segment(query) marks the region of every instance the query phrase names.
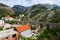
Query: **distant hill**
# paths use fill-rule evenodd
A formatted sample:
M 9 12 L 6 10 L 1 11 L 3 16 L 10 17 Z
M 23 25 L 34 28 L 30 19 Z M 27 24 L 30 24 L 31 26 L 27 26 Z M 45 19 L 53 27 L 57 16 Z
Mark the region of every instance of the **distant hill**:
M 17 15 L 25 13 L 27 9 L 28 8 L 20 5 L 15 5 L 11 8 L 15 11 L 16 15 Z
M 60 6 L 58 6 L 54 4 L 55 5 L 45 4 L 36 4 L 32 6 L 28 7 L 26 7 L 19 5 L 15 5 L 11 8 L 8 6 L 4 4 L 0 3 L 0 17 L 8 15 L 14 15 L 14 14 L 18 16 L 20 14 L 24 14 L 25 16 L 26 17 L 22 18 L 24 21 L 28 20 L 26 21 L 30 21 L 34 20 L 32 21 L 43 22 L 54 22 L 59 23 L 60 21 Z
M 4 4 L 0 3 L 0 6 L 8 7 L 10 7 Z
M 14 11 L 12 10 L 13 9 L 8 6 L 4 4 L 0 3 L 0 17 L 8 15 L 13 15 L 14 13 Z
M 53 22 L 54 20 L 54 22 L 58 21 L 59 22 L 60 15 L 59 17 L 60 11 L 60 7 L 56 5 L 44 4 L 38 4 L 34 5 L 30 7 L 29 8 L 27 12 L 25 13 L 26 19 L 27 17 L 29 21 L 29 18 L 31 22 L 32 20 L 40 22 L 40 21 L 43 22 Z M 56 19 L 57 19 L 57 20 L 56 21 Z

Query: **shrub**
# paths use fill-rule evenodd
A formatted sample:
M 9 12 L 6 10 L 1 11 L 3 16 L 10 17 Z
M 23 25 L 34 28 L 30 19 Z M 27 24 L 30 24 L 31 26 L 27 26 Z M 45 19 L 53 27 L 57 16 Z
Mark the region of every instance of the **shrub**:
M 13 24 L 15 24 L 17 22 L 14 20 L 10 21 L 6 21 L 6 23 Z
M 4 30 L 2 29 L 4 28 L 0 27 L 0 31 Z

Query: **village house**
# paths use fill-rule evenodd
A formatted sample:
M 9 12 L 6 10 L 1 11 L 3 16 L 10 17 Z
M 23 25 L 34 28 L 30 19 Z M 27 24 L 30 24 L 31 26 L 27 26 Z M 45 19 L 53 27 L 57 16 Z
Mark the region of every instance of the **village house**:
M 3 25 L 3 29 L 10 28 L 11 28 L 11 24 L 5 23 Z
M 7 23 L 4 22 L 4 20 L 0 20 L 0 27 L 4 28 L 2 29 L 11 28 L 11 24 Z
M 2 17 L 2 19 L 6 20 L 4 21 L 10 21 L 15 19 L 10 16 L 8 14 L 6 17 Z
M 14 31 L 13 29 L 8 29 L 10 30 L 6 30 L 0 31 L 0 40 L 18 40 L 18 32 Z
M 15 28 L 17 31 L 18 32 L 22 35 L 20 36 L 27 37 L 31 37 L 32 35 L 32 33 L 29 25 L 27 23 L 26 25 L 16 26 Z
M 4 20 L 0 20 L 0 27 L 2 27 L 4 23 Z
M 20 14 L 19 17 L 24 17 L 24 14 Z

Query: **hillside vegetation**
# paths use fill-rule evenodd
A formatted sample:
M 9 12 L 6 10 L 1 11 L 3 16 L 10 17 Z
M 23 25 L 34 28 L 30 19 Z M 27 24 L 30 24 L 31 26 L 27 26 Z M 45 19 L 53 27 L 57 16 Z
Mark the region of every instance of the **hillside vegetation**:
M 59 23 L 60 21 L 59 22 L 60 16 L 60 8 L 58 6 L 52 5 L 51 5 L 50 9 L 49 6 L 45 7 L 47 6 L 40 4 L 35 5 L 31 6 L 25 14 L 26 17 L 28 17 L 28 19 L 34 20 L 38 22 L 54 22 Z M 52 7 L 53 6 L 55 7 Z
M 29 22 L 31 21 L 38 22 L 49 22 L 56 23 L 60 23 L 60 10 L 60 6 L 47 4 L 37 4 L 29 7 L 25 7 L 20 5 L 21 6 L 17 5 L 13 6 L 12 8 L 4 4 L 0 3 L 0 18 L 3 17 L 7 16 L 8 15 L 13 16 L 18 18 L 16 19 L 21 19 L 23 21 L 19 21 L 23 23 L 22 24 L 26 21 L 30 21 Z M 37 36 L 37 40 L 60 40 L 60 28 L 59 30 L 60 27 L 59 26 L 60 24 L 58 25 L 56 27 L 56 25 L 51 28 L 47 26 L 44 25 L 44 27 L 47 27 L 43 32 L 44 33 L 40 34 L 41 32 L 39 32 L 39 35 Z M 17 23 L 15 21 L 11 21 L 9 22 L 10 24 Z M 34 27 L 31 27 L 32 30 L 34 28 L 35 30 L 35 27 L 36 26 L 32 24 L 31 26 L 34 26 Z M 24 14 L 24 17 L 19 17 L 21 16 L 18 16 L 22 14 Z M 26 39 L 29 40 L 34 40 L 32 39 Z M 42 31 L 40 29 L 39 29 L 39 31 Z M 22 40 L 26 40 L 24 39 L 22 38 Z M 1 27 L 0 29 L 3 30 Z M 42 25 L 41 28 L 43 28 Z M 40 26 L 40 25 L 39 24 L 39 26 Z M 37 27 L 38 27 L 38 26 L 37 25 Z
M 12 10 L 13 9 L 8 6 L 4 4 L 1 4 L 0 2 L 0 17 L 2 17 L 8 15 L 14 15 L 14 11 Z

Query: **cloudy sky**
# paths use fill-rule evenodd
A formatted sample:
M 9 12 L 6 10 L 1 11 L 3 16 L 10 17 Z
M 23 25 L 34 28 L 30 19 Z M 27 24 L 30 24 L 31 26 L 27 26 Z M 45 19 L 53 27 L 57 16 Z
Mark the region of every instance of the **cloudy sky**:
M 60 0 L 0 0 L 0 4 L 1 3 L 8 5 L 12 7 L 12 6 L 17 5 L 29 6 L 40 3 L 48 4 L 52 4 L 50 5 L 55 4 L 60 5 Z

